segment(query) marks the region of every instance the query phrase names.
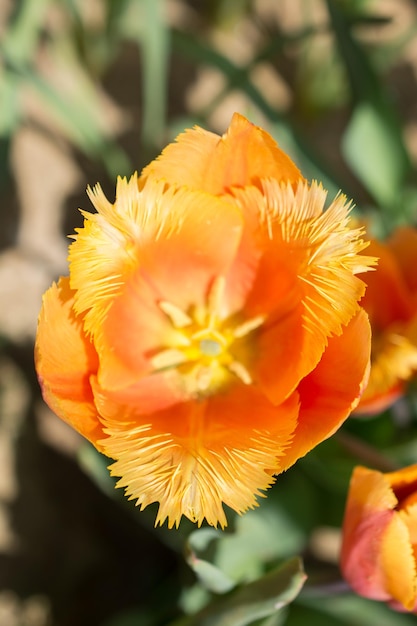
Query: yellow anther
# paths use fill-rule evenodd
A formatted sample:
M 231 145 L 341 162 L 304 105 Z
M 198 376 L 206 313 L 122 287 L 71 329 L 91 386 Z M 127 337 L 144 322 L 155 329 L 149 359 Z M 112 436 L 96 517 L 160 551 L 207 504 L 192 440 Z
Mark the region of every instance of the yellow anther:
M 250 319 L 244 322 L 233 330 L 233 334 L 235 338 L 239 338 L 243 337 L 259 327 L 263 324 L 265 320 L 265 316 L 261 315 Z
M 183 351 L 176 349 L 166 349 L 153 356 L 151 360 L 152 366 L 157 370 L 165 369 L 175 367 L 187 361 L 187 358 Z
M 181 309 L 175 305 L 167 301 L 160 301 L 159 304 L 160 309 L 169 317 L 174 327 L 179 328 L 183 328 L 192 324 L 192 318 L 186 313 Z
M 227 369 L 238 377 L 245 385 L 249 385 L 253 382 L 252 378 L 250 374 L 244 365 L 240 362 L 236 361 L 233 361 L 227 364 Z

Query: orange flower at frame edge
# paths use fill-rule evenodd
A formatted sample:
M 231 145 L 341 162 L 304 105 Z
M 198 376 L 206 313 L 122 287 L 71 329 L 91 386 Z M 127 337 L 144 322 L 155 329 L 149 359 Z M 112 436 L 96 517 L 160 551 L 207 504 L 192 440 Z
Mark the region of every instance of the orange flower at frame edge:
M 385 242 L 371 241 L 367 252 L 379 258 L 376 271 L 368 273 L 364 279 L 367 284 L 367 289 L 361 304 L 369 315 L 372 331 L 371 367 L 369 381 L 357 408 L 357 413 L 370 414 L 381 412 L 387 408 L 406 391 L 407 382 L 416 374 L 417 367 L 417 230 L 409 225 L 396 228 Z
M 156 523 L 178 525 L 183 515 L 200 524 L 227 525 L 223 504 L 241 513 L 254 506 L 278 475 L 337 429 L 356 405 L 368 375 L 370 332 L 367 316 L 358 304 L 366 287 L 356 274 L 367 270 L 373 259 L 359 254 L 366 246 L 360 229 L 349 228 L 349 205 L 340 194 L 324 212 L 326 193 L 318 183 L 307 184 L 296 167 L 267 133 L 236 113 L 226 134 L 221 137 L 198 128 L 186 131 L 144 170 L 140 178 L 118 179 L 115 203 L 111 204 L 98 186 L 88 193 L 98 213 L 83 212 L 85 221 L 70 248 L 70 277 L 63 278 L 44 295 L 36 343 L 36 365 L 45 400 L 53 410 L 114 461 L 110 473 L 121 478 L 117 484 L 142 508 L 159 501 Z
M 388 602 L 393 609 L 417 612 L 417 464 L 403 469 L 386 474 L 360 466 L 356 467 L 352 475 L 344 519 L 341 558 L 341 570 L 346 580 L 358 594 L 371 599 Z

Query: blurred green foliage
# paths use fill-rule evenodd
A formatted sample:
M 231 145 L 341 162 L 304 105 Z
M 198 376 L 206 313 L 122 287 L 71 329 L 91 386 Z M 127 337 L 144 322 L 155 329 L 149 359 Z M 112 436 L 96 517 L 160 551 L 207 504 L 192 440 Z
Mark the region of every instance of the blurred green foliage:
M 39 99 L 47 118 L 54 119 L 69 147 L 91 163 L 102 166 L 110 178 L 136 170 L 180 130 L 196 122 L 208 128 L 216 112 L 232 96 L 239 94 L 250 119 L 268 128 L 299 165 L 306 177 L 321 179 L 332 195 L 341 187 L 358 203 L 358 209 L 373 220 L 377 231 L 383 233 L 402 222 L 415 222 L 417 211 L 417 184 L 398 104 L 401 94 L 394 93 L 388 80 L 417 30 L 415 18 L 395 40 L 383 36 L 393 16 L 377 12 L 377 3 L 366 0 L 323 0 L 299 2 L 298 25 L 294 30 L 264 19 L 252 1 L 178 2 L 189 18 L 169 19 L 175 4 L 158 0 L 104 0 L 98 3 L 99 20 L 89 20 L 82 0 L 16 0 L 0 44 L 0 185 L 5 186 L 12 174 L 8 155 L 12 139 L 22 125 L 34 123 L 23 102 L 28 91 Z M 329 626 L 404 626 L 415 622 L 408 616 L 394 613 L 384 606 L 355 597 L 341 586 L 335 557 L 313 543 L 314 531 L 340 528 L 350 473 L 357 462 L 383 468 L 413 463 L 417 458 L 416 396 L 411 394 L 399 405 L 376 419 L 351 418 L 337 435 L 320 446 L 279 479 L 260 508 L 240 518 L 230 514 L 231 528 L 224 532 L 182 524 L 178 532 L 152 528 L 154 510 L 138 513 L 130 503 L 120 503 L 120 514 L 134 517 L 177 555 L 182 592 L 175 598 L 168 588 L 173 580 L 167 579 L 159 591 L 158 603 L 129 609 L 109 619 L 103 626 L 159 626 L 167 623 L 188 625 Z M 103 125 L 97 88 L 119 64 L 127 48 L 137 54 L 137 72 L 128 79 L 137 86 L 140 97 L 136 105 L 141 122 L 132 128 L 142 164 L 135 161 L 136 151 L 131 151 Z M 222 77 L 220 90 L 207 85 L 204 100 L 192 108 L 186 104 L 176 64 L 179 60 L 195 73 L 209 67 Z M 80 462 L 101 489 L 119 501 L 103 460 L 87 446 L 81 450 Z M 256 43 L 241 60 L 216 43 L 215 33 L 232 40 L 235 29 L 257 28 Z M 255 71 L 264 65 L 286 82 L 292 104 L 271 100 L 267 81 L 260 86 Z M 43 56 L 76 79 L 67 93 L 50 81 L 39 60 Z M 302 564 L 294 555 L 303 555 L 308 580 L 305 586 Z M 337 122 L 330 144 L 326 124 Z M 174 95 L 179 104 L 171 106 Z

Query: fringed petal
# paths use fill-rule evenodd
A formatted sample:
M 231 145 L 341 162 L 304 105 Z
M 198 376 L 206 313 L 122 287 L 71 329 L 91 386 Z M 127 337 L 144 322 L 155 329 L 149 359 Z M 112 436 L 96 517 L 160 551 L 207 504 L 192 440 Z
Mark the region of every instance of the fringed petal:
M 279 181 L 294 183 L 302 178 L 301 173 L 289 157 L 281 150 L 271 136 L 239 114 L 235 112 L 227 133 L 220 137 L 196 127 L 180 135 L 175 142 L 164 149 L 161 155 L 143 170 L 141 181 L 150 178 L 164 181 L 171 185 L 183 184 L 193 189 L 203 190 L 216 195 L 227 193 L 233 188 L 256 184 L 261 178 L 272 177 Z
M 273 475 L 278 470 L 281 456 L 290 444 L 297 421 L 298 399 L 297 393 L 279 407 L 273 407 L 256 389 L 237 384 L 226 393 L 214 396 L 200 403 L 183 403 L 151 416 L 139 416 L 132 406 L 120 408 L 117 418 L 104 416 L 106 438 L 101 443 L 107 455 L 117 460 L 110 468 L 113 475 L 121 477 L 118 486 L 126 488 L 126 494 L 142 508 L 155 501 L 161 502 L 156 522 L 161 524 L 168 518 L 168 527 L 177 526 L 183 515 L 200 525 L 205 518 L 210 525 L 225 527 L 227 523 L 222 503 L 240 513 L 257 505 L 257 499 L 274 481 Z

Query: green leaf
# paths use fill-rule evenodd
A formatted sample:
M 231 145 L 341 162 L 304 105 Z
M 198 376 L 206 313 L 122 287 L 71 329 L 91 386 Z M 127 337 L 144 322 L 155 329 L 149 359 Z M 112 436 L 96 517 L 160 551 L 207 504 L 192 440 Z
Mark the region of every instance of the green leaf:
M 401 127 L 391 100 L 384 87 L 381 78 L 373 66 L 368 54 L 352 34 L 352 25 L 357 17 L 361 15 L 362 7 L 354 7 L 348 3 L 327 0 L 327 5 L 336 37 L 335 38 L 349 82 L 354 104 L 354 111 L 342 140 L 342 150 L 345 158 L 352 170 L 374 199 L 382 208 L 398 212 L 399 198 L 406 176 L 410 170 L 410 160 L 402 139 Z M 394 215 L 390 214 L 390 220 L 394 220 Z
M 218 593 L 223 593 L 239 583 L 247 583 L 262 576 L 268 567 L 299 552 L 306 546 L 306 534 L 287 513 L 285 507 L 269 498 L 263 502 L 260 508 L 235 518 L 233 532 L 224 532 L 210 528 L 202 528 L 191 533 L 188 538 L 187 547 L 189 563 L 204 587 Z M 212 579 L 217 576 L 216 582 Z
M 163 139 L 165 127 L 167 93 L 167 84 L 168 62 L 170 50 L 169 32 L 164 14 L 164 2 L 152 0 L 142 0 L 143 15 L 141 22 L 144 26 L 139 35 L 139 43 L 142 51 L 143 83 L 144 98 L 143 102 L 142 139 L 145 146 L 159 146 Z
M 311 616 L 315 613 L 322 616 L 317 621 L 309 620 L 309 624 L 316 624 L 319 626 L 326 624 L 346 626 L 411 626 L 415 623 L 415 616 L 400 613 L 393 610 L 383 603 L 371 601 L 353 594 L 349 594 L 334 596 L 328 595 L 319 598 L 311 599 L 306 597 L 300 598 L 296 602 L 309 611 L 305 614 Z M 289 626 L 294 626 L 304 622 L 288 620 Z
M 342 150 L 348 164 L 370 193 L 382 207 L 398 207 L 398 197 L 401 191 L 405 177 L 409 168 L 408 159 L 402 144 L 397 126 L 393 124 L 381 108 L 368 101 L 363 101 L 356 107 L 342 140 Z
M 216 544 L 216 552 L 212 562 L 235 581 L 242 582 L 248 582 L 255 579 L 264 574 L 266 568 L 301 551 L 305 547 L 306 539 L 304 532 L 296 522 L 290 518 L 284 506 L 279 502 L 274 502 L 272 498 L 264 501 L 259 509 L 249 512 L 235 520 L 235 532 L 224 534 Z
M 6 31 L 1 43 L 1 50 L 9 62 L 20 65 L 24 65 L 30 62 L 34 57 L 36 48 L 38 47 L 42 29 L 48 5 L 52 3 L 52 0 L 38 0 L 34 3 L 33 0 L 23 0 L 17 4 L 17 10 L 13 18 Z
M 20 80 L 11 72 L 5 71 L 0 80 L 0 102 L 2 103 L 0 107 L 0 137 L 5 137 L 10 136 L 20 120 L 21 114 L 19 104 L 19 89 L 21 85 Z
M 214 593 L 222 594 L 229 591 L 235 587 L 236 583 L 225 574 L 221 570 L 211 563 L 202 559 L 197 558 L 195 555 L 191 555 L 187 560 L 191 568 L 192 568 L 201 584 L 208 590 Z
M 211 543 L 215 540 L 219 539 L 225 535 L 222 532 L 213 528 L 202 528 L 192 532 L 189 536 L 188 539 L 189 548 L 196 552 L 202 552 L 208 548 Z
M 210 543 L 214 540 L 218 540 L 221 536 L 220 532 L 210 528 L 203 528 L 191 533 L 187 545 L 187 562 L 193 570 L 202 586 L 206 589 L 212 592 L 221 594 L 229 591 L 235 587 L 236 582 L 215 565 L 204 559 L 198 556 L 208 548 Z
M 282 626 L 286 623 L 287 609 L 281 609 L 281 610 L 268 617 L 260 622 L 258 622 L 256 626 Z
M 176 623 L 176 626 L 247 626 L 262 618 L 266 618 L 278 612 L 295 598 L 300 591 L 306 579 L 301 560 L 297 557 L 286 562 L 278 568 L 270 572 L 261 578 L 247 585 L 241 587 L 227 596 L 217 600 L 195 615 L 186 618 Z

